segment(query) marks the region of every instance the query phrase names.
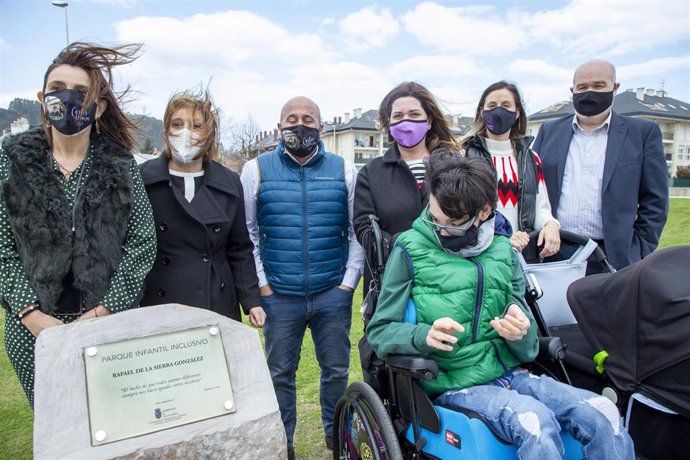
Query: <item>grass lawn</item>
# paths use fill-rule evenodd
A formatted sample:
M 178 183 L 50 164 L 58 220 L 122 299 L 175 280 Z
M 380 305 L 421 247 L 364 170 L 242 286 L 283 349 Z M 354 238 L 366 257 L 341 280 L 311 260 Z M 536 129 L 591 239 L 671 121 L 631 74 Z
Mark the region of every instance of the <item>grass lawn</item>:
M 30 408 L 7 357 L 2 344 L 0 346 L 0 459 L 30 459 L 32 451 L 32 428 L 33 418 Z M 297 375 L 298 383 L 298 423 L 295 438 L 296 453 L 298 458 L 307 459 L 330 458 L 324 447 L 324 440 L 320 417 L 319 394 L 319 370 L 315 358 L 310 334 L 308 331 L 303 344 L 300 367 Z M 660 248 L 690 243 L 690 199 L 672 198 L 670 215 L 660 241 Z M 353 321 L 351 337 L 352 347 L 350 374 L 350 381 L 361 380 L 361 372 L 356 345 L 362 334 L 362 322 L 358 309 L 362 297 L 361 284 L 354 296 Z M 0 313 L 0 337 L 4 337 L 4 315 Z

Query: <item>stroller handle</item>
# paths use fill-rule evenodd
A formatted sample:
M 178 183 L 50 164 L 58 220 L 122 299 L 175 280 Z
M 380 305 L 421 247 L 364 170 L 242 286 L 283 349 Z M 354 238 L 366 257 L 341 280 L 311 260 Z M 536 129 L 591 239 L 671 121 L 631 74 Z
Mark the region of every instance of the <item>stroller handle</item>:
M 559 233 L 561 241 L 580 246 L 585 246 L 590 240 L 591 238 L 561 229 Z M 609 271 L 615 271 L 610 265 L 607 259 L 607 257 L 603 250 L 597 245 L 596 249 L 594 250 L 593 255 L 595 258 L 596 262 L 600 263 L 609 269 Z M 530 241 L 536 241 L 541 230 L 534 230 L 529 233 Z

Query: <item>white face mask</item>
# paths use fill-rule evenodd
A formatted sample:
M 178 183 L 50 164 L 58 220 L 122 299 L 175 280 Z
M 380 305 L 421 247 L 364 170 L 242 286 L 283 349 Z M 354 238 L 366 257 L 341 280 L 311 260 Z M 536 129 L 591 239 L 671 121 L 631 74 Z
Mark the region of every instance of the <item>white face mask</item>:
M 200 151 L 200 147 L 195 145 L 194 145 L 199 139 L 198 135 L 193 134 L 189 129 L 183 129 L 177 133 L 168 135 L 168 140 L 172 148 L 172 152 L 171 152 L 175 159 L 183 163 L 192 163 L 194 159 Z

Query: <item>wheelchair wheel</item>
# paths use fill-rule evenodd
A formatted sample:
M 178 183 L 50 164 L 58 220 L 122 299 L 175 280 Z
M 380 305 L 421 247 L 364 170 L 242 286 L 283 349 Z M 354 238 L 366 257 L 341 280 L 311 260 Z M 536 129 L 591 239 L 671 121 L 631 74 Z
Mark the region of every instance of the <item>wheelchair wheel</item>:
M 373 389 L 364 382 L 354 382 L 347 389 L 344 395 L 339 400 L 335 410 L 334 419 L 333 460 L 397 460 L 402 458 L 400 447 L 388 413 L 381 400 Z

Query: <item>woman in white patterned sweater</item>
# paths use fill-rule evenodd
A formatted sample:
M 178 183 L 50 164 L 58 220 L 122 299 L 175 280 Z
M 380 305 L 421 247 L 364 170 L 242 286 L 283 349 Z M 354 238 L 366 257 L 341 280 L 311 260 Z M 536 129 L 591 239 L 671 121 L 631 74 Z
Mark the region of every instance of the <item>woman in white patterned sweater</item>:
M 543 247 L 539 255 L 544 258 L 555 254 L 560 249 L 559 224 L 552 214 L 539 157 L 530 148 L 533 138 L 525 135 L 527 119 L 518 88 L 513 84 L 502 80 L 488 87 L 483 93 L 477 106 L 475 122 L 472 128 L 461 142 L 467 157 L 475 156 L 485 158 L 494 168 L 496 174 L 498 190 L 498 199 L 497 208 L 510 222 L 513 227 L 512 245 L 521 252 L 529 242 L 529 232 L 539 230 L 537 245 Z

